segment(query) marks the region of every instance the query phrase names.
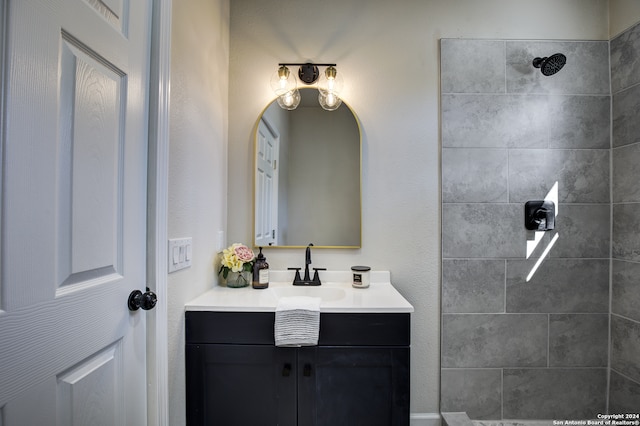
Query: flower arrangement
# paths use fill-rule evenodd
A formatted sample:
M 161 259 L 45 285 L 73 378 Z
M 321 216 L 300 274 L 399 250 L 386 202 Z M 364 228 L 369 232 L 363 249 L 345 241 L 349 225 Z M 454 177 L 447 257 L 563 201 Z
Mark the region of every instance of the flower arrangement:
M 223 250 L 222 254 L 221 265 L 218 273 L 221 274 L 226 281 L 230 272 L 238 273 L 247 272 L 252 273 L 255 256 L 252 250 L 245 245 L 240 243 L 235 243 Z

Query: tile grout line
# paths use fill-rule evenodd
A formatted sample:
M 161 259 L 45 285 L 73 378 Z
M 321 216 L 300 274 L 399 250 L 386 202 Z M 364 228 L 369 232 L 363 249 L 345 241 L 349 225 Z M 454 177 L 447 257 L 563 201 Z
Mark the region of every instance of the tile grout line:
M 548 313 L 547 316 L 547 368 L 550 368 L 550 319 L 551 313 Z
M 504 385 L 504 368 L 501 368 L 501 418 L 504 419 L 504 396 L 505 392 Z
M 605 409 L 607 413 L 609 412 L 611 385 L 611 373 L 612 367 L 611 363 L 612 353 L 612 314 L 613 292 L 613 227 L 614 217 L 613 213 L 614 205 L 614 193 L 613 195 L 614 185 L 613 181 L 614 175 L 613 126 L 613 102 L 614 96 L 612 88 L 612 75 L 611 52 L 611 39 L 608 44 L 609 50 L 609 90 L 610 94 L 609 111 L 609 149 L 610 153 L 609 160 L 609 257 L 609 305 L 607 339 L 607 360 L 605 400 Z
M 507 312 L 507 262 L 508 264 L 507 259 L 504 259 L 504 280 L 503 285 L 504 289 L 503 302 L 503 313 L 506 314 Z

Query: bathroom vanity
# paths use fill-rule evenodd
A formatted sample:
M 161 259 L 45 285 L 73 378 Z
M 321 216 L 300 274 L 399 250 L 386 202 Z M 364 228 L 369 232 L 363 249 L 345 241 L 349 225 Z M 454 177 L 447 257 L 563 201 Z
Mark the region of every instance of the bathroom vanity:
M 348 280 L 325 281 L 321 287 L 293 287 L 286 271 L 280 274 L 272 272 L 272 277 L 288 277 L 280 281 L 273 281 L 266 290 L 214 288 L 186 305 L 186 359 L 187 425 L 210 425 L 214 424 L 239 426 L 272 425 L 288 426 L 393 425 L 409 425 L 409 388 L 410 316 L 413 308 L 390 283 L 388 272 L 373 272 L 369 289 L 355 289 Z M 318 345 L 305 347 L 275 347 L 274 342 L 274 322 L 277 299 L 285 295 L 309 295 L 321 298 L 320 330 Z M 326 272 L 327 277 L 345 276 L 337 273 Z

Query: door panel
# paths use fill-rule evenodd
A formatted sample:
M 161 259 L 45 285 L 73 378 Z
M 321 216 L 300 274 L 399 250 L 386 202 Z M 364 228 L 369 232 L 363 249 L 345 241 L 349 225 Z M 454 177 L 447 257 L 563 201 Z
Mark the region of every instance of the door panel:
M 95 53 L 75 44 L 73 39 L 69 40 L 63 35 L 61 70 L 61 116 L 60 161 L 64 164 L 59 169 L 58 202 L 59 268 L 61 285 L 73 284 L 115 273 L 121 274 L 123 195 L 123 170 L 122 158 L 124 147 L 123 117 L 126 112 L 124 72 L 101 62 Z M 74 118 L 72 122 L 64 118 L 68 115 Z
M 298 426 L 409 426 L 409 416 L 408 348 L 396 347 L 321 347 L 300 348 L 298 360 L 299 368 L 302 372 L 298 380 L 299 403 L 298 410 Z
M 128 4 L 130 0 L 85 0 L 91 6 L 112 25 L 124 34 L 126 29 L 126 22 L 128 22 Z
M 124 392 L 122 380 L 119 374 L 122 369 L 122 342 L 120 341 L 105 350 L 88 358 L 57 377 L 58 425 L 87 425 L 98 426 L 123 425 L 127 423 L 124 414 Z
M 82 425 L 121 424 L 146 425 L 146 325 L 144 311 L 128 312 L 127 297 L 133 289 L 145 289 L 146 223 L 147 84 L 149 47 L 150 0 L 8 0 L 4 44 L 5 51 L 1 220 L 0 319 L 0 403 L 3 426 L 52 423 Z
M 296 426 L 296 381 L 295 348 L 279 348 L 267 345 L 186 344 L 187 383 L 187 425 L 265 425 Z

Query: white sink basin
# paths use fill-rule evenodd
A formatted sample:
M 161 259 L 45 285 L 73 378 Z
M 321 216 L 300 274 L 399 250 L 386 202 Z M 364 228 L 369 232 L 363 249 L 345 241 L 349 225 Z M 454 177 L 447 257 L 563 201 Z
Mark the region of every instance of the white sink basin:
M 272 290 L 277 298 L 295 296 L 304 296 L 319 297 L 322 302 L 331 302 L 340 300 L 346 298 L 346 293 L 345 289 L 336 287 L 308 286 L 290 286 L 288 287 L 274 287 Z

